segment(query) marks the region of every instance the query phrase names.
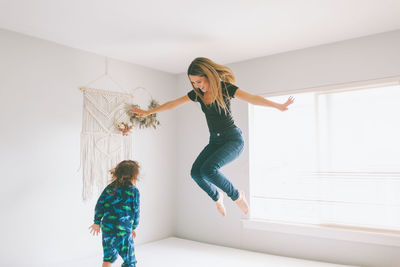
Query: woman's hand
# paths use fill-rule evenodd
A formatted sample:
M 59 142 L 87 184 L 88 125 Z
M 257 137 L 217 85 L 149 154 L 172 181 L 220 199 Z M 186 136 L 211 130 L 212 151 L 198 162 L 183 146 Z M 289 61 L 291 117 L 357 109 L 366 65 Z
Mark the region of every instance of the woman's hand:
M 137 108 L 135 108 L 128 111 L 131 113 L 137 114 L 137 117 L 145 117 L 151 114 L 148 110 L 146 110 L 148 111 Z
M 288 110 L 288 106 L 292 104 L 294 101 L 294 99 L 291 95 L 286 102 L 282 104 L 279 104 L 277 108 L 282 111 L 284 111 Z
M 135 230 L 132 230 L 132 237 L 135 238 L 136 238 L 136 234 Z
M 90 231 L 90 232 L 92 235 L 96 235 L 97 236 L 100 232 L 100 225 L 96 224 L 94 224 L 89 227 Z

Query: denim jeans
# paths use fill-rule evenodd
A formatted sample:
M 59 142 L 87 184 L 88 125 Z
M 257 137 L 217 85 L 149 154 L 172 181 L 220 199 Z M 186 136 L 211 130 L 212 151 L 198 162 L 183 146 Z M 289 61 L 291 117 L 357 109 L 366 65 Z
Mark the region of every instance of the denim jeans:
M 200 187 L 216 202 L 219 198 L 219 194 L 216 188 L 217 187 L 224 191 L 233 201 L 239 198 L 239 192 L 225 176 L 221 173 L 219 169 L 235 159 L 242 153 L 244 146 L 244 142 L 240 128 L 233 128 L 221 132 L 211 133 L 210 136 L 209 143 L 201 152 L 193 164 L 191 171 L 191 176 Z

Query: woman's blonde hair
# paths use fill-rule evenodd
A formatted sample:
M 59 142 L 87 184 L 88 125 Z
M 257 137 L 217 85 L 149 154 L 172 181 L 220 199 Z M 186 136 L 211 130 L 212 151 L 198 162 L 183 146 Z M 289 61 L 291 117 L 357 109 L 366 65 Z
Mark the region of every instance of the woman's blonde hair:
M 225 90 L 225 95 L 228 96 L 227 88 L 222 88 L 221 81 L 226 82 L 231 84 L 235 84 L 235 78 L 233 73 L 230 68 L 218 64 L 207 58 L 199 57 L 194 59 L 191 63 L 188 68 L 187 75 L 191 75 L 205 77 L 209 80 L 209 90 L 211 94 L 212 98 L 212 103 L 216 101 L 219 111 L 224 110 L 226 114 L 228 112 L 228 108 L 225 103 L 223 96 L 223 90 Z M 199 90 L 192 83 L 192 86 L 197 96 L 204 102 L 203 99 L 204 99 Z

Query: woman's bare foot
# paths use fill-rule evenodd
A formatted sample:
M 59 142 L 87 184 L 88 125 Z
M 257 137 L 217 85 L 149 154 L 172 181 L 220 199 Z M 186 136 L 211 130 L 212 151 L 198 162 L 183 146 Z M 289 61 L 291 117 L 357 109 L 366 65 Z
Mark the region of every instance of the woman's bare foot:
M 223 194 L 221 193 L 219 193 L 219 198 L 216 202 L 217 207 L 218 211 L 222 216 L 226 216 L 226 212 L 223 202 Z
M 240 191 L 239 193 L 239 197 L 235 202 L 238 206 L 244 213 L 245 214 L 247 215 L 249 211 L 249 208 L 243 191 Z

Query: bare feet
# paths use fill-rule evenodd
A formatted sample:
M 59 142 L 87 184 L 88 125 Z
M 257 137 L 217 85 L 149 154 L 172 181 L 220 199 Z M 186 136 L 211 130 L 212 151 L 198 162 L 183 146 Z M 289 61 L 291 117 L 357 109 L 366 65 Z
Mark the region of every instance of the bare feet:
M 218 211 L 222 216 L 226 216 L 226 212 L 223 202 L 223 194 L 221 193 L 219 193 L 219 198 L 216 202 L 217 207 Z
M 247 215 L 249 211 L 249 208 L 243 191 L 240 191 L 239 193 L 239 197 L 235 202 L 238 206 L 244 213 L 245 214 Z

